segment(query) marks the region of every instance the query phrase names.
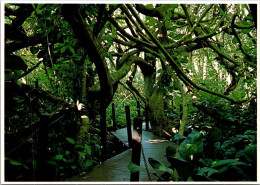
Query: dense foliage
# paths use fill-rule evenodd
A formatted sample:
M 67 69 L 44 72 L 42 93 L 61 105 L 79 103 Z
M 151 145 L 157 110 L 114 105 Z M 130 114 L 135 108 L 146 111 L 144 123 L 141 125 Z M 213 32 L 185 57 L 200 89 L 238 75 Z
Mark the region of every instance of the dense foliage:
M 129 105 L 132 119 L 137 116 L 136 108 L 137 102 L 141 102 L 142 112 L 149 120 L 155 134 L 172 139 L 177 148 L 168 147 L 166 154 L 171 166 L 166 167 L 156 159 L 149 159 L 151 167 L 167 172 L 162 176 L 158 176 L 158 180 L 171 181 L 256 181 L 256 121 L 257 89 L 256 85 L 257 57 L 257 17 L 256 4 L 125 4 L 5 4 L 5 181 L 20 181 L 63 180 L 89 170 L 95 165 L 120 151 L 112 147 L 116 142 L 107 131 L 112 130 L 112 102 L 115 106 L 117 128 L 125 127 L 125 105 Z

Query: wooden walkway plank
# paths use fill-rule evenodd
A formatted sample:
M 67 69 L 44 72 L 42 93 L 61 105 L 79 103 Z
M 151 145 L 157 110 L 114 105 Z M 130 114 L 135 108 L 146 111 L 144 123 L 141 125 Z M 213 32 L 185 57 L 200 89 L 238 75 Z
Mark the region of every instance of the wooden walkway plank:
M 116 137 L 127 146 L 129 147 L 128 138 L 127 132 L 127 128 L 122 128 L 120 129 L 119 129 L 115 131 L 109 132 L 112 134 Z M 147 137 L 153 137 L 154 139 L 158 139 L 156 138 L 160 139 L 160 138 L 155 136 L 150 132 L 145 133 L 148 135 L 144 135 L 142 140 L 147 139 Z M 147 130 L 146 129 L 146 125 L 144 121 L 142 125 L 143 131 Z M 131 128 L 131 133 L 133 133 L 133 125 Z M 151 129 L 151 126 L 150 127 Z M 148 134 L 149 133 L 151 134 Z
M 68 181 L 75 181 L 79 182 L 80 181 L 84 182 L 88 181 L 105 182 L 130 181 L 130 173 L 127 166 L 131 160 L 132 150 L 128 150 L 124 152 L 107 160 L 93 168 L 91 171 L 86 173 L 81 176 L 76 176 L 70 179 L 65 180 Z M 160 161 L 166 165 L 166 167 L 170 165 L 165 156 L 166 154 L 166 149 L 168 145 L 173 145 L 173 143 L 167 140 L 165 140 L 153 135 L 152 133 L 147 131 L 143 131 L 142 145 L 147 162 L 150 173 L 157 172 L 158 175 L 163 173 L 155 170 L 149 165 L 148 158 L 151 157 Z M 113 134 L 126 144 L 128 144 L 127 132 L 127 128 L 123 128 L 111 133 Z M 148 177 L 146 172 L 141 172 L 140 175 L 139 181 L 149 181 Z M 145 169 L 144 161 L 143 160 L 143 156 L 141 156 L 140 166 Z M 153 175 L 151 175 L 154 182 L 158 179 Z

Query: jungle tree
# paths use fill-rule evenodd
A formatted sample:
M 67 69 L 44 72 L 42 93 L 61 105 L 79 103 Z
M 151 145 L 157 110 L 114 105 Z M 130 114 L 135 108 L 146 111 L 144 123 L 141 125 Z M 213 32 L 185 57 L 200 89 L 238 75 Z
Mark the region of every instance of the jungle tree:
M 172 91 L 180 91 L 183 101 L 181 105 L 183 111 L 182 115 L 183 121 L 180 129 L 182 134 L 187 121 L 187 101 L 185 97 L 189 94 L 203 98 L 203 92 L 225 99 L 231 104 L 249 103 L 255 101 L 256 93 L 255 79 L 256 75 L 256 28 L 257 24 L 256 17 L 256 5 L 224 4 L 213 4 L 209 5 L 195 4 L 149 4 L 145 5 L 103 4 L 71 5 L 65 4 L 43 5 L 39 4 L 27 5 L 23 4 L 11 5 L 7 4 L 5 8 L 6 23 L 5 27 L 6 35 L 5 46 L 7 77 L 6 82 L 16 82 L 31 73 L 37 75 L 37 67 L 41 65 L 48 80 L 41 85 L 44 91 L 51 90 L 52 96 L 45 96 L 50 99 L 67 104 L 71 101 L 79 101 L 84 103 L 86 107 L 86 113 L 92 120 L 99 114 L 101 119 L 101 130 L 106 131 L 106 116 L 105 111 L 111 102 L 120 82 L 126 83 L 131 91 L 139 97 L 144 103 L 154 131 L 160 133 L 168 125 L 165 110 L 168 105 L 169 100 L 175 100 Z M 221 77 L 223 83 L 221 88 L 216 88 L 211 84 L 206 84 L 206 76 L 215 69 L 230 78 L 229 82 Z M 36 56 L 36 63 L 24 62 L 20 49 L 24 49 Z M 141 92 L 133 84 L 135 76 L 139 71 L 143 75 L 144 87 Z M 200 77 L 194 68 L 202 60 L 213 68 L 203 68 L 206 72 Z M 245 85 L 251 92 L 237 96 L 237 92 Z M 200 109 L 205 109 L 196 103 L 195 98 L 192 104 Z M 204 58 L 198 57 L 199 53 L 203 53 Z M 37 82 L 35 77 L 35 87 L 38 87 Z
M 72 9 L 70 5 L 64 5 L 62 8 L 62 13 L 72 27 L 76 36 L 89 53 L 90 60 L 94 62 L 97 70 L 100 82 L 99 87 L 104 99 L 103 105 L 105 109 L 110 102 L 116 89 L 117 82 L 128 73 L 132 64 L 138 65 L 144 76 L 145 85 L 144 94 L 137 92 L 148 107 L 150 120 L 153 126 L 154 130 L 161 130 L 166 124 L 164 112 L 164 98 L 165 92 L 164 88 L 170 83 L 174 75 L 178 76 L 177 80 L 181 80 L 186 86 L 218 96 L 226 99 L 233 103 L 242 103 L 245 99 L 238 99 L 227 95 L 237 87 L 239 79 L 245 77 L 245 74 L 255 75 L 256 59 L 255 26 L 255 14 L 250 13 L 254 5 L 247 6 L 243 5 L 209 5 L 205 6 L 199 5 L 146 5 L 109 5 L 109 7 L 101 6 L 96 17 L 90 17 L 94 14 L 88 15 L 79 11 L 87 7 L 78 5 L 74 5 L 73 17 L 68 11 Z M 187 54 L 200 49 L 208 49 L 207 51 L 216 56 L 215 60 L 232 76 L 231 83 L 227 84 L 226 88 L 224 92 L 219 92 L 213 91 L 194 81 L 183 69 L 187 60 Z M 104 55 L 117 56 L 109 59 L 116 59 L 115 64 L 117 70 L 114 73 L 109 71 L 107 62 Z M 156 60 L 160 64 L 161 72 L 156 80 Z M 109 44 L 113 51 L 105 54 L 103 48 L 108 48 Z M 102 39 L 102 33 L 97 34 L 98 27 L 108 39 Z M 232 39 L 232 43 L 225 43 L 225 39 Z M 145 19 L 141 19 L 139 13 L 145 15 Z M 96 22 L 92 31 L 90 25 Z M 141 52 L 145 53 L 145 57 L 140 57 Z M 242 41 L 248 37 L 248 42 Z M 129 85 L 135 91 L 134 87 Z

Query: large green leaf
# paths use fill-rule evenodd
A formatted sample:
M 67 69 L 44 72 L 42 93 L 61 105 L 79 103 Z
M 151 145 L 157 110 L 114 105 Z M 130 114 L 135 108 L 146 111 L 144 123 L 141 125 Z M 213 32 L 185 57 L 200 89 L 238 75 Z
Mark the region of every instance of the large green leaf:
M 154 9 L 154 8 L 152 4 L 148 4 L 147 6 L 146 4 L 146 8 L 149 9 Z
M 91 155 L 91 149 L 86 143 L 85 145 L 85 149 L 87 154 L 90 155 Z
M 256 133 L 256 130 L 248 130 L 244 132 L 244 135 L 256 135 L 257 131 Z
M 69 49 L 72 53 L 73 54 L 75 54 L 75 52 L 74 48 L 73 48 L 70 46 L 68 47 Z
M 222 173 L 229 169 L 229 166 L 225 166 L 223 167 L 218 170 L 218 173 Z
M 177 40 L 178 40 L 182 38 L 184 35 L 185 34 L 179 34 L 177 35 L 172 39 Z
M 169 157 L 173 156 L 176 152 L 176 146 L 168 146 L 166 149 L 166 156 Z
M 178 58 L 177 61 L 181 63 L 188 63 L 190 61 L 186 58 Z
M 173 140 L 173 141 L 177 140 L 181 140 L 186 138 L 186 137 L 181 135 L 178 133 L 174 135 Z
M 237 38 L 235 36 L 232 41 L 233 44 L 237 44 L 238 42 Z
M 86 153 L 84 152 L 78 151 L 79 157 L 80 158 L 86 155 Z
M 255 163 L 256 165 L 257 153 L 257 146 L 255 145 L 250 145 L 246 147 L 244 151 L 244 154 L 246 158 L 250 163 Z
M 154 26 L 156 23 L 157 22 L 156 19 L 152 18 L 151 18 L 148 23 L 149 26 Z
M 77 167 L 76 165 L 71 165 L 71 167 L 74 171 Z
M 212 168 L 219 167 L 225 165 L 245 165 L 246 163 L 238 161 L 234 159 L 224 159 L 226 160 L 222 160 L 215 162 L 217 163 L 213 163 L 212 167 L 211 165 Z
M 178 4 L 170 4 L 169 6 L 170 10 L 172 10 L 176 8 L 178 8 Z
M 201 168 L 199 168 L 198 171 L 197 175 L 204 176 L 208 178 L 209 177 L 213 174 L 215 173 L 219 173 L 217 172 L 219 171 L 213 168 L 205 167 Z
M 152 158 L 149 158 L 148 160 L 150 165 L 155 169 L 158 170 L 170 173 L 171 174 L 173 174 L 173 170 L 172 169 L 167 167 L 162 163 L 159 161 Z
M 169 12 L 165 15 L 165 19 L 167 20 L 170 20 L 172 16 L 172 15 L 171 11 L 167 11 Z
M 166 156 L 168 161 L 169 161 L 173 166 L 175 162 L 174 158 L 176 153 L 176 147 L 178 146 L 175 145 L 173 146 L 168 146 L 166 149 Z
M 47 163 L 52 165 L 55 166 L 58 164 L 54 161 L 47 161 Z
M 71 138 L 67 137 L 66 140 L 72 144 L 75 144 L 75 140 Z
M 63 46 L 60 50 L 61 53 L 64 53 L 68 47 L 69 46 Z
M 201 135 L 198 131 L 192 131 L 187 137 L 180 145 L 179 150 L 180 157 L 187 161 L 193 160 L 194 157 L 203 152 L 203 143 Z
M 4 160 L 9 160 L 12 165 L 21 166 L 22 166 L 27 169 L 29 169 L 24 163 L 11 159 L 7 158 Z
M 177 153 L 173 158 L 179 161 L 183 162 L 188 163 L 188 161 L 180 156 L 181 155 L 177 155 L 180 153 Z
M 189 134 L 187 138 L 189 144 L 190 143 L 195 143 L 199 141 L 201 141 L 201 134 L 197 131 L 195 130 L 193 131 Z
M 179 54 L 186 57 L 189 56 L 189 53 L 187 52 L 182 52 Z
M 242 29 L 242 33 L 247 34 L 253 29 Z
M 191 151 L 188 153 L 195 153 L 193 154 L 197 153 L 197 149 L 198 149 L 196 145 L 194 144 L 186 144 L 186 146 L 185 146 L 187 151 Z
M 87 160 L 85 163 L 85 167 L 87 168 L 93 164 L 93 161 L 91 160 Z
M 61 154 L 59 154 L 55 156 L 54 159 L 57 160 L 62 160 L 63 159 L 63 155 Z

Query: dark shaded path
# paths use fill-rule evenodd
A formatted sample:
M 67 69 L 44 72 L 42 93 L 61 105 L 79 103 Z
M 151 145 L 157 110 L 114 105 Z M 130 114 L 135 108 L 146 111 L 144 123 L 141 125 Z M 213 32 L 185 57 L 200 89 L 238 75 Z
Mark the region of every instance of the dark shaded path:
M 127 167 L 131 159 L 132 150 L 131 149 L 122 153 L 107 160 L 93 168 L 90 172 L 86 173 L 82 176 L 76 176 L 70 179 L 67 179 L 67 181 L 97 181 L 101 182 L 110 181 L 130 181 L 130 173 Z M 142 139 L 142 144 L 146 160 L 150 157 L 157 159 L 163 163 L 168 166 L 169 164 L 165 156 L 167 146 L 174 144 L 169 141 L 165 140 L 153 135 L 151 132 L 143 130 Z M 123 128 L 111 133 L 117 137 L 128 146 L 127 133 L 127 128 Z M 146 172 L 141 172 L 140 175 L 139 181 L 149 181 L 148 177 Z M 142 156 L 141 158 L 140 166 L 145 169 L 144 161 Z M 157 171 L 153 170 L 147 161 L 150 174 Z M 157 178 L 151 174 L 153 181 L 156 181 Z M 157 172 L 158 174 L 162 174 L 158 171 Z

